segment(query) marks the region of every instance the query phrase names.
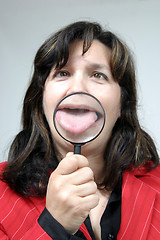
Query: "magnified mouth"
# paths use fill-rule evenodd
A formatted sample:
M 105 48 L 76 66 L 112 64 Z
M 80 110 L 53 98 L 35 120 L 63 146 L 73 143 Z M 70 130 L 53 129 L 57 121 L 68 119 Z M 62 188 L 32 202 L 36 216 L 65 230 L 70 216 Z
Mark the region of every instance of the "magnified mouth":
M 71 133 L 78 134 L 80 134 L 84 132 L 88 129 L 92 127 L 102 116 L 103 115 L 91 107 L 85 106 L 75 106 L 72 105 L 68 106 L 64 106 L 58 109 L 56 115 L 56 120 L 61 127 L 67 131 Z

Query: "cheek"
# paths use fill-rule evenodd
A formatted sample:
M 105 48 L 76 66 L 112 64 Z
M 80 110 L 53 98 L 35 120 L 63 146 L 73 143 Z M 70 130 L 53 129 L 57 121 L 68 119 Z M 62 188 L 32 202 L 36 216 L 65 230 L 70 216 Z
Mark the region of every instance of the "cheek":
M 53 96 L 54 95 L 50 96 L 51 95 L 47 92 L 49 91 L 44 91 L 43 96 L 43 108 L 44 114 L 48 123 L 50 130 L 53 136 L 54 134 L 55 136 L 55 130 L 53 120 L 53 115 L 56 104 L 54 101 Z
M 46 88 L 45 87 L 43 94 L 43 110 L 47 120 L 49 124 L 50 124 L 50 123 L 52 119 L 53 113 L 55 106 L 53 95 L 54 94 L 51 94 L 49 90 Z
M 113 94 L 109 95 L 109 94 L 103 99 L 102 100 L 102 104 L 105 110 L 106 115 L 106 119 L 110 119 L 108 120 L 113 121 L 115 122 L 121 115 L 121 95 L 120 91 L 117 91 Z
M 58 92 L 54 85 L 52 81 L 48 81 L 48 83 L 47 81 L 44 87 L 43 96 L 43 109 L 46 114 L 47 114 L 51 111 L 53 112 L 55 108 L 56 104 L 58 101 Z
M 54 111 L 58 103 L 63 96 L 62 92 L 61 94 L 59 89 L 59 92 L 55 85 L 51 82 L 47 82 L 44 88 L 43 95 L 43 110 L 48 123 L 52 132 L 53 128 L 53 117 Z

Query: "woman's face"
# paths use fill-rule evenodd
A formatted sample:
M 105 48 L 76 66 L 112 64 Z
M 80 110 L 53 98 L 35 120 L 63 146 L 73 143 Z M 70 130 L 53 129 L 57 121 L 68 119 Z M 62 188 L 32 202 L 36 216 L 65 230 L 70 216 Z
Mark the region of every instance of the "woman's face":
M 103 154 L 108 140 L 110 136 L 115 123 L 120 116 L 121 108 L 121 92 L 119 84 L 115 82 L 112 76 L 110 68 L 110 57 L 111 53 L 110 49 L 103 44 L 97 40 L 94 40 L 91 46 L 87 52 L 82 56 L 83 42 L 79 40 L 71 44 L 70 49 L 68 62 L 62 69 L 58 70 L 52 69 L 45 83 L 43 95 L 43 106 L 44 112 L 50 128 L 52 135 L 54 144 L 57 150 L 63 155 L 69 151 L 73 151 L 73 146 L 60 137 L 56 131 L 53 124 L 53 113 L 56 106 L 59 101 L 65 96 L 71 93 L 80 91 L 88 93 L 96 97 L 102 104 L 104 108 L 106 116 L 106 122 L 103 130 L 101 134 L 93 141 L 87 144 L 82 147 L 82 153 L 86 151 L 87 152 L 99 152 L 99 154 Z

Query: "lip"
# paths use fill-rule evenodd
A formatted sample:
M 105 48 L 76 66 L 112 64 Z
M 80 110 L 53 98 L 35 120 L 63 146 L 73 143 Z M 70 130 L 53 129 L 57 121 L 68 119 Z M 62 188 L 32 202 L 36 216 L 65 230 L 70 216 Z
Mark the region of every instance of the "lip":
M 57 110 L 67 109 L 76 110 L 85 110 L 88 111 L 86 110 L 90 111 L 97 112 L 97 111 L 94 107 L 82 104 L 78 105 L 72 104 L 62 104 L 64 105 L 59 105 Z

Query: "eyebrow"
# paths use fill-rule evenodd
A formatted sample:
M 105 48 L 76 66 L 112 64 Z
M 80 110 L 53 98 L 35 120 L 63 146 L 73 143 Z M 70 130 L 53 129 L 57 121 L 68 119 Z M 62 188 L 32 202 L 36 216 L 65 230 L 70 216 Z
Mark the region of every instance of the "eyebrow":
M 106 70 L 109 74 L 111 71 L 111 70 L 107 65 L 99 63 L 91 63 L 89 62 L 86 67 L 90 70 L 96 69 L 97 70 Z M 67 63 L 66 65 L 61 68 L 62 69 L 66 67 L 70 67 L 71 66 Z
M 88 68 L 95 69 L 93 68 L 98 69 L 106 69 L 108 71 L 109 70 L 110 72 L 110 69 L 104 64 L 94 63 L 90 63 L 89 65 L 88 63 Z
M 110 68 L 104 64 L 96 63 L 88 63 L 87 68 L 92 69 L 96 68 L 97 69 L 105 69 L 109 71 L 110 71 Z M 68 67 L 71 65 L 67 63 L 66 63 L 64 67 Z

